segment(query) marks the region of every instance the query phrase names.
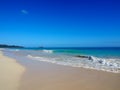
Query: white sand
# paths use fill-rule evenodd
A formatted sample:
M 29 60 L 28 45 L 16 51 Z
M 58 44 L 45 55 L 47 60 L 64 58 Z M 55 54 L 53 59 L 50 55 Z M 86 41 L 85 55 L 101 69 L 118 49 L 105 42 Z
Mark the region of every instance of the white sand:
M 16 60 L 9 58 L 3 55 L 1 51 L 0 52 L 0 90 L 18 90 L 20 85 L 20 81 L 22 80 L 20 80 L 22 75 L 25 70 L 25 68 L 21 66 L 21 65 L 16 62 Z

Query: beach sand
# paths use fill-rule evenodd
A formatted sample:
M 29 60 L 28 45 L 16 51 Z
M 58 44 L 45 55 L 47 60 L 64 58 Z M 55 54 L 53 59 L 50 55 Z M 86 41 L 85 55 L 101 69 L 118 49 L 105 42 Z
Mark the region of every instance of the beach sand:
M 94 70 L 81 68 L 76 68 L 68 66 L 58 65 L 50 63 L 32 60 L 30 60 L 26 58 L 20 57 L 20 54 L 19 57 L 15 57 L 13 58 L 17 60 L 17 64 L 14 60 L 7 57 L 5 57 L 1 55 L 0 58 L 3 58 L 1 59 L 0 60 L 0 73 L 2 76 L 0 75 L 0 90 L 116 90 L 120 90 L 120 74 L 113 73 L 101 71 Z M 22 74 L 23 72 L 24 71 L 23 66 L 26 68 L 24 73 L 23 75 Z M 15 54 L 16 56 L 18 55 L 16 54 Z M 19 64 L 23 65 L 21 66 Z M 6 61 L 3 61 L 4 60 Z M 19 89 L 18 88 L 19 86 Z
M 20 90 L 120 90 L 120 74 L 113 73 L 101 71 L 93 70 L 89 69 L 77 68 L 66 66 L 58 65 L 45 62 L 31 60 L 27 60 L 26 59 L 25 64 L 23 60 L 23 65 L 26 66 L 27 69 L 23 76 L 22 81 L 21 87 Z
M 1 51 L 0 54 L 0 90 L 19 90 L 20 82 L 21 77 L 23 73 L 25 70 L 26 69 L 19 64 L 15 62 L 17 61 L 11 58 L 9 58 L 3 55 Z

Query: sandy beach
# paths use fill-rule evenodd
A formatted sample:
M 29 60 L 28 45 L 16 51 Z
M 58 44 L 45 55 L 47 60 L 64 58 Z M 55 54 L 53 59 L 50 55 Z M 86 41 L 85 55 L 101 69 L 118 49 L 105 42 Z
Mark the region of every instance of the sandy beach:
M 119 90 L 120 88 L 120 74 L 113 73 L 101 71 L 94 70 L 88 69 L 79 68 L 75 68 L 67 66 L 53 64 L 45 62 L 36 61 L 32 60 L 26 60 L 24 64 L 24 60 L 20 60 L 20 63 L 27 68 L 27 69 L 23 76 L 20 90 Z
M 119 90 L 120 88 L 120 74 L 113 73 L 101 71 L 94 70 L 88 69 L 78 68 L 74 68 L 69 66 L 65 66 L 61 65 L 53 64 L 45 62 L 38 61 L 26 59 L 25 58 L 23 59 L 22 57 L 18 59 L 18 57 L 16 58 L 12 59 L 4 56 L 1 54 L 0 55 L 0 73 L 2 74 L 0 77 L 0 90 Z M 15 60 L 15 59 L 17 60 L 17 64 Z M 26 69 L 22 68 L 25 67 Z M 17 55 L 16 53 L 15 55 Z M 25 73 L 24 71 L 25 69 Z
M 0 53 L 0 90 L 19 90 L 21 77 L 23 73 L 25 70 L 25 68 L 16 62 L 17 61 L 13 59 L 3 55 L 1 51 Z

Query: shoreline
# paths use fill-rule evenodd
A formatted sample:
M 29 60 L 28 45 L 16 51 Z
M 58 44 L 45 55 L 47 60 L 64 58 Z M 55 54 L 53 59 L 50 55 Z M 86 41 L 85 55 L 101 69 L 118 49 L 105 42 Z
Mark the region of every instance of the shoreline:
M 21 86 L 20 90 L 81 90 L 79 89 L 84 90 L 119 90 L 120 88 L 120 84 L 119 86 L 120 80 L 120 74 L 118 73 L 114 73 L 103 71 L 93 70 L 91 69 L 79 68 L 67 66 L 59 65 L 56 64 L 39 61 L 29 59 L 19 58 L 16 57 L 15 59 L 17 59 L 22 65 L 26 67 L 26 72 L 25 72 L 21 81 Z
M 21 78 L 25 70 L 25 68 L 23 66 L 16 62 L 16 60 L 7 56 L 2 53 L 2 51 L 0 51 L 0 90 L 19 90 L 19 89 L 21 82 Z
M 54 64 L 58 65 L 71 67 L 76 68 L 91 69 L 92 70 L 101 71 L 113 73 L 120 74 L 120 72 L 118 71 L 114 71 L 103 69 L 99 69 L 91 67 L 76 66 L 68 65 L 57 63 L 48 61 L 44 61 L 44 60 L 45 59 L 41 60 L 36 59 L 36 61 L 38 61 L 48 63 Z M 28 54 L 28 58 L 31 59 L 35 59 L 35 58 L 29 55 Z M 38 56 L 37 58 L 39 58 Z
M 28 68 L 23 77 L 21 86 L 20 90 L 119 90 L 120 88 L 119 84 L 120 82 L 120 74 L 113 73 L 101 71 L 92 70 L 88 69 L 80 68 L 76 68 L 65 66 L 58 65 L 44 62 L 34 61 L 35 60 L 29 61 L 28 59 L 27 64 L 28 64 L 27 68 Z
M 120 88 L 120 84 L 119 86 L 120 80 L 120 74 L 118 73 L 114 73 L 103 71 L 93 70 L 91 69 L 79 68 L 67 66 L 59 65 L 56 64 L 39 61 L 33 60 L 26 58 L 22 57 L 21 58 L 19 54 L 17 58 L 17 54 L 15 53 L 14 52 L 14 57 L 7 55 L 9 57 L 13 58 L 19 63 L 26 68 L 26 69 L 22 76 L 19 88 L 19 90 L 119 90 Z M 6 54 L 5 55 L 6 57 Z

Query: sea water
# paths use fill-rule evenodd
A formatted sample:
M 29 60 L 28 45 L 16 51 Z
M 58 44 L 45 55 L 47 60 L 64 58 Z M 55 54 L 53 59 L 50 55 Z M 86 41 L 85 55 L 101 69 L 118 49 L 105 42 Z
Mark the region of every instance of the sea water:
M 120 73 L 120 48 L 107 48 L 103 47 L 101 48 L 97 48 L 93 47 L 95 48 L 41 48 L 43 49 L 39 48 L 33 48 L 17 49 L 5 49 L 1 51 L 5 52 L 10 53 L 20 56 L 24 56 L 32 60 L 36 60 L 45 62 L 54 63 L 56 64 L 69 66 L 74 67 L 79 67 L 93 69 L 106 71 L 116 73 Z M 90 58 L 90 59 L 88 58 L 84 58 L 79 56 L 91 57 Z

